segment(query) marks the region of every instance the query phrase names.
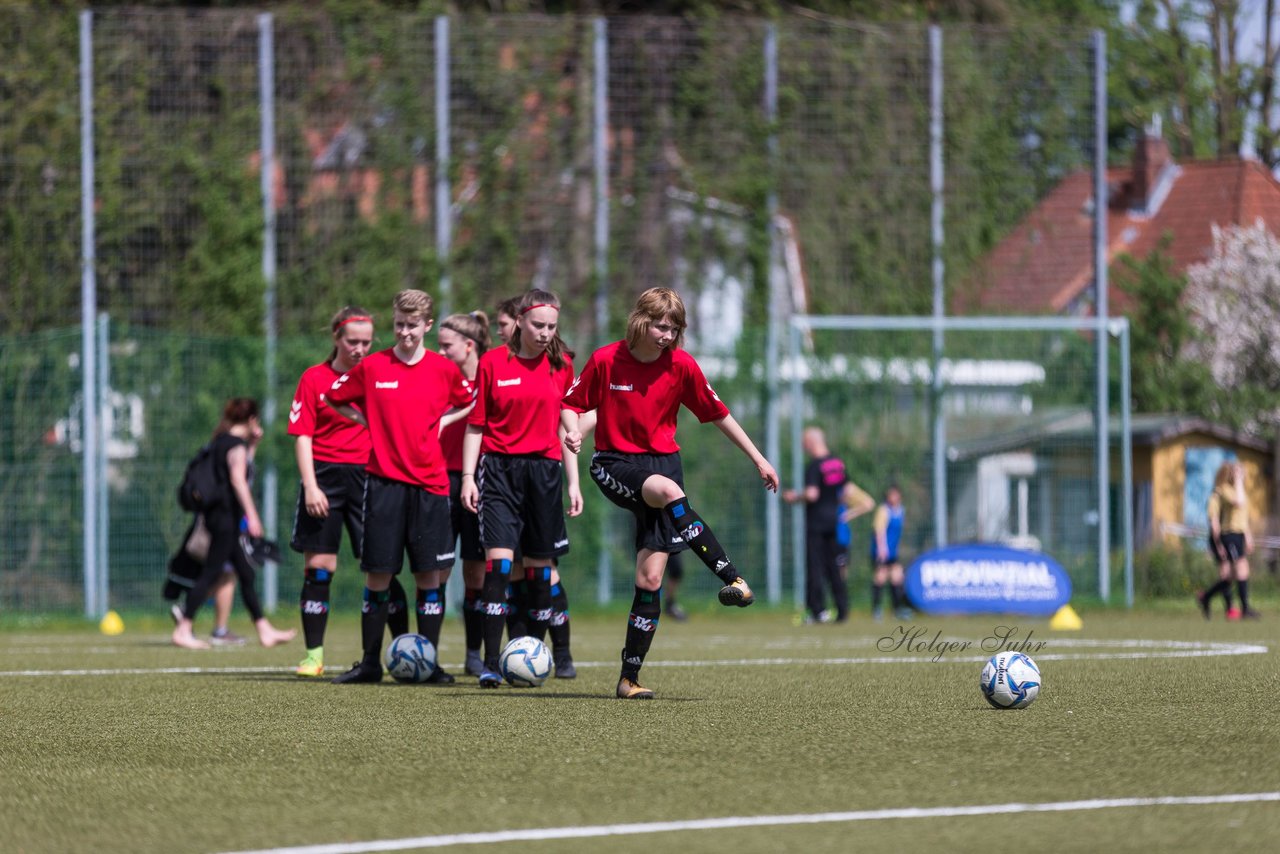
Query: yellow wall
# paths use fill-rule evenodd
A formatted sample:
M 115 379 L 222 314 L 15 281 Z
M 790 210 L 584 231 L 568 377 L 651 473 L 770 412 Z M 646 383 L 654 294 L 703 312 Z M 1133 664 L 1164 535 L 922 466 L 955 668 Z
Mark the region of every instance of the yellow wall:
M 1152 514 L 1155 531 L 1160 531 L 1162 522 L 1181 524 L 1184 518 L 1185 476 L 1185 460 L 1187 448 L 1204 447 L 1230 447 L 1244 465 L 1252 526 L 1256 534 L 1265 533 L 1265 525 L 1270 513 L 1271 488 L 1264 476 L 1268 460 L 1267 456 L 1252 449 L 1224 444 L 1222 440 L 1201 434 L 1189 434 L 1156 446 L 1150 453 L 1149 475 L 1152 485 Z M 1134 482 L 1139 482 L 1144 479 L 1139 473 L 1139 458 L 1144 456 L 1139 449 L 1134 458 Z M 1166 534 L 1165 541 L 1172 542 L 1178 540 L 1176 536 Z

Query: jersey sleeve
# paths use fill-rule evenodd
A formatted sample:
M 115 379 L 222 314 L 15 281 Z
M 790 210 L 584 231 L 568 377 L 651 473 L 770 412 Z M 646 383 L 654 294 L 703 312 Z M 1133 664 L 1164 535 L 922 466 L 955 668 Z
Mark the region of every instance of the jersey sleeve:
M 565 365 L 561 370 L 557 372 L 556 382 L 562 396 L 561 401 L 561 409 L 570 408 L 563 398 L 573 386 L 575 379 L 575 375 L 574 368 L 571 361 L 567 361 Z
M 681 401 L 702 423 L 719 420 L 729 414 L 729 409 L 720 399 L 706 378 L 697 362 L 690 356 L 682 360 L 684 374 Z
M 598 408 L 600 400 L 598 387 L 601 374 L 599 360 L 594 353 L 588 360 L 582 371 L 576 378 L 572 378 L 562 402 L 562 407 L 582 413 Z M 570 367 L 569 374 L 573 373 Z
M 476 378 L 474 382 L 474 398 L 475 404 L 466 419 L 466 423 L 470 425 L 482 426 L 486 423 L 487 415 L 487 395 L 493 381 L 491 360 L 482 358 L 478 364 Z
M 287 434 L 293 436 L 314 436 L 317 417 L 317 407 L 321 404 L 320 395 L 314 387 L 308 372 L 303 374 L 299 381 L 291 406 L 288 418 Z
M 470 406 L 475 397 L 475 389 L 474 384 L 467 380 L 455 363 L 448 363 L 452 369 L 450 380 L 450 404 L 454 407 L 463 408 Z
M 364 400 L 365 392 L 365 362 L 362 361 L 349 371 L 339 376 L 325 393 L 325 399 L 334 405 L 351 404 Z

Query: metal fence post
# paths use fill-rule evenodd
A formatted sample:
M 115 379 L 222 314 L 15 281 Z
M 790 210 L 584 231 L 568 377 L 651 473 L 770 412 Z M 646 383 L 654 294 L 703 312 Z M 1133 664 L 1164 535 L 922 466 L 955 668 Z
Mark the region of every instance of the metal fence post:
M 1108 200 L 1106 176 L 1107 130 L 1106 53 L 1106 35 L 1101 29 L 1093 32 L 1094 60 L 1094 197 L 1094 253 L 1097 366 L 1097 440 L 1099 595 L 1105 603 L 1110 598 L 1110 571 L 1109 432 L 1108 358 L 1109 340 L 1106 324 L 1108 317 L 1107 221 Z
M 595 315 L 595 333 L 597 346 L 603 346 L 608 340 L 609 182 L 609 170 L 607 146 L 608 115 L 608 43 L 607 20 L 603 17 L 595 17 L 593 24 L 593 153 L 595 210 L 594 215 L 594 270 L 596 278 Z M 612 582 L 612 556 L 610 548 L 600 548 L 597 561 L 597 602 L 602 605 L 610 602 Z M 607 513 L 600 516 L 601 543 L 611 542 L 611 516 Z
M 766 25 L 764 43 L 764 79 L 763 110 L 768 131 L 767 142 L 770 182 L 767 198 L 768 231 L 769 239 L 767 280 L 769 285 L 765 361 L 767 391 L 765 421 L 765 456 L 772 462 L 780 461 L 780 429 L 778 400 L 780 389 L 778 365 L 781 314 L 783 310 L 779 269 L 780 247 L 776 220 L 778 212 L 778 192 L 779 142 L 777 133 L 778 79 L 777 25 L 771 22 Z M 765 493 L 767 598 L 774 605 L 782 600 L 781 568 L 781 515 L 780 496 L 775 493 Z
M 109 543 L 110 513 L 109 509 L 107 471 L 111 420 L 109 343 L 110 339 L 109 316 L 106 312 L 100 312 L 97 318 L 97 389 L 96 400 L 99 413 L 96 462 L 97 478 L 94 500 L 97 504 L 96 558 L 97 576 L 97 615 L 104 614 L 110 607 L 110 576 Z
M 441 270 L 439 283 L 440 293 L 438 316 L 446 318 L 452 310 L 452 286 L 449 260 L 451 251 L 452 216 L 450 179 L 448 173 L 451 156 L 450 147 L 450 87 L 449 17 L 439 15 L 435 20 L 434 38 L 435 54 L 436 178 L 435 182 L 437 255 Z
M 263 232 L 262 267 L 265 282 L 264 299 L 264 317 L 266 389 L 263 412 L 263 429 L 270 436 L 276 420 L 277 366 L 278 337 L 276 295 L 277 265 L 276 207 L 274 189 L 275 162 L 274 63 L 273 17 L 269 12 L 258 15 L 259 41 L 259 88 L 261 123 L 261 187 L 264 219 Z M 275 539 L 278 527 L 278 470 L 274 461 L 270 461 L 264 471 L 263 492 L 264 517 L 263 524 L 265 536 Z M 278 568 L 274 562 L 268 561 L 264 564 L 263 592 L 264 608 L 268 613 L 276 611 L 278 601 Z
M 948 544 L 946 429 L 945 413 L 943 409 L 944 395 L 943 362 L 945 350 L 945 337 L 941 322 L 946 313 L 945 301 L 944 223 L 943 81 L 942 30 L 938 25 L 930 25 L 928 32 L 930 72 L 930 169 L 933 314 L 936 321 L 933 331 L 932 411 L 933 425 L 933 500 L 935 545 L 939 548 Z
M 86 617 L 97 617 L 102 611 L 102 603 L 98 601 L 98 508 L 97 495 L 99 470 L 98 463 L 98 428 L 95 331 L 97 315 L 95 229 L 96 224 L 94 208 L 95 192 L 93 118 L 92 22 L 93 13 L 87 10 L 79 14 L 82 245 L 81 270 L 82 471 L 82 493 L 84 584 L 84 608 Z

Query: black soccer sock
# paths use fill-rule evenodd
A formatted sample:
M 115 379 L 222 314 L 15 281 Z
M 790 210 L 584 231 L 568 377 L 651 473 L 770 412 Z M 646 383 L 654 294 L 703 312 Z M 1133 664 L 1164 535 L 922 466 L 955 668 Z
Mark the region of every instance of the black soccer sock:
M 871 604 L 873 612 L 880 609 L 884 585 L 873 583 L 871 589 Z
M 393 577 L 389 589 L 388 626 L 393 639 L 409 632 L 409 611 L 406 592 L 398 578 Z
M 1250 611 L 1248 587 L 1249 583 L 1247 579 L 1236 581 L 1236 585 L 1241 607 L 1241 611 L 1246 613 Z
M 365 663 L 381 667 L 381 649 L 382 635 L 386 628 L 388 616 L 388 607 L 391 595 L 389 590 L 372 591 L 366 587 L 363 594 L 362 617 L 361 621 L 362 633 L 363 659 Z
M 301 590 L 300 600 L 301 618 L 304 634 L 305 647 L 309 650 L 318 648 L 323 646 L 329 611 L 331 582 L 333 573 L 325 569 L 309 567 L 304 570 L 304 583 Z
M 527 620 L 527 629 L 529 635 L 541 641 L 545 639 L 552 612 L 551 591 L 550 581 L 552 569 L 549 565 L 538 567 L 526 567 L 525 591 L 528 603 Z
M 1203 592 L 1203 597 L 1204 607 L 1208 608 L 1214 596 L 1221 594 L 1227 601 L 1227 608 L 1230 609 L 1230 589 L 1231 581 L 1228 579 L 1220 579 Z
M 907 603 L 903 586 L 896 584 L 890 585 L 890 594 L 893 607 L 896 611 L 904 609 Z
M 563 655 L 568 654 L 570 647 L 570 620 L 568 599 L 562 581 L 551 586 L 551 617 L 548 629 L 554 654 Z
M 688 504 L 687 498 L 683 497 L 664 506 L 664 511 L 673 523 L 683 539 L 689 544 L 693 553 L 726 584 L 732 584 L 740 574 L 731 561 L 705 521 Z
M 507 608 L 506 593 L 511 570 L 511 561 L 507 559 L 487 560 L 485 579 L 482 595 L 484 640 L 484 663 L 487 670 L 498 672 L 499 657 L 502 649 L 502 634 L 506 624 Z
M 463 614 L 465 644 L 468 651 L 480 651 L 483 641 L 483 634 L 484 612 L 481 598 L 482 588 L 466 588 L 464 593 Z
M 444 603 L 441 591 L 438 587 L 426 589 L 418 588 L 416 596 L 417 633 L 428 639 L 438 651 L 440 634 L 444 618 Z
M 507 612 L 505 620 L 508 639 L 513 639 L 527 634 L 526 617 L 528 608 L 526 583 L 523 577 L 510 579 L 507 591 Z
M 645 590 L 636 586 L 631 611 L 629 615 L 625 644 L 622 654 L 622 666 L 621 677 L 637 682 L 639 672 L 650 647 L 657 628 L 661 611 L 661 590 L 653 591 Z

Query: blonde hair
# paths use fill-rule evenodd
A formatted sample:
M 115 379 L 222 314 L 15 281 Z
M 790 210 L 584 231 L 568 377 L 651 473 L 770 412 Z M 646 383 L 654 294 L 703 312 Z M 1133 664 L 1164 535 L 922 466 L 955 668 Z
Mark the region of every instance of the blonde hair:
M 491 343 L 489 319 L 485 312 L 478 310 L 468 313 L 460 313 L 451 315 L 441 322 L 441 329 L 447 329 L 473 341 L 476 345 L 478 355 L 486 352 Z
M 686 325 L 686 313 L 684 304 L 680 296 L 671 288 L 655 287 L 645 290 L 639 297 L 635 307 L 629 316 L 627 324 L 626 342 L 629 347 L 636 348 L 648 333 L 652 324 L 668 317 L 677 328 L 676 336 L 671 349 L 682 347 Z
M 398 293 L 394 299 L 393 306 L 395 311 L 408 316 L 419 316 L 425 321 L 432 321 L 433 300 L 431 296 L 424 291 L 413 289 L 407 289 Z

